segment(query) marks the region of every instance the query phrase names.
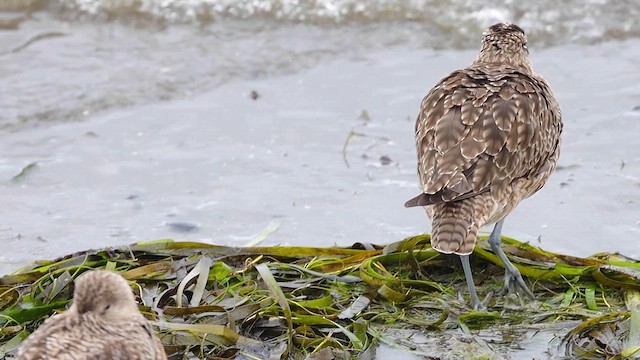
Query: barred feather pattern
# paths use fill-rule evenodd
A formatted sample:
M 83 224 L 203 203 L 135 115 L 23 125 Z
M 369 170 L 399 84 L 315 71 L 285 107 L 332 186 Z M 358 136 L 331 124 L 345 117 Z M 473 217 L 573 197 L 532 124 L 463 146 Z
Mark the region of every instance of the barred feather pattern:
M 16 360 L 47 360 L 51 359 L 66 360 L 126 360 L 154 360 L 167 359 L 162 343 L 154 336 L 150 325 L 139 311 L 132 292 L 126 280 L 116 273 L 102 270 L 94 270 L 82 275 L 76 282 L 73 304 L 67 311 L 49 318 L 23 342 L 16 356 Z
M 555 168 L 559 154 L 562 127 L 560 107 L 546 81 L 532 71 L 526 46 L 526 37 L 521 28 L 511 24 L 496 24 L 485 31 L 481 52 L 471 66 L 454 72 L 440 81 L 423 99 L 416 123 L 416 143 L 418 154 L 418 172 L 423 193 L 407 202 L 406 206 L 426 206 L 427 213 L 432 219 L 432 246 L 438 251 L 463 255 L 471 253 L 475 245 L 477 232 L 480 227 L 501 220 L 523 199 L 529 197 L 543 186 Z

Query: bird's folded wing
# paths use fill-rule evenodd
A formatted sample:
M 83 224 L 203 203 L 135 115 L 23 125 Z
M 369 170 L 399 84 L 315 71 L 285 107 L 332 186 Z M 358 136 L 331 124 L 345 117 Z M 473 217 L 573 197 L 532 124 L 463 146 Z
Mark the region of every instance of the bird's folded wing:
M 498 65 L 484 65 L 454 72 L 444 79 L 424 98 L 416 124 L 416 138 L 419 163 L 418 167 L 423 193 L 408 201 L 404 206 L 421 206 L 464 199 L 486 191 L 498 192 L 507 186 L 515 179 L 535 174 L 557 150 L 560 127 L 560 110 L 547 84 L 542 79 L 526 75 L 514 69 Z

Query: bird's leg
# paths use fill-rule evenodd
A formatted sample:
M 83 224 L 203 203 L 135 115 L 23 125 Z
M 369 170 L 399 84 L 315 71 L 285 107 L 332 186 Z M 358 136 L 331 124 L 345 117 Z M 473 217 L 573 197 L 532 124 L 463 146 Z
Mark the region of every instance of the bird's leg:
M 469 259 L 471 255 L 460 255 L 460 257 L 466 281 L 468 286 L 473 308 L 475 310 L 479 310 L 481 307 L 481 303 L 479 299 L 476 291 L 472 273 Z
M 520 272 L 509 260 L 504 252 L 501 248 L 501 231 L 504 220 L 504 219 L 498 221 L 489 237 L 489 243 L 494 253 L 498 256 L 505 266 L 505 277 L 504 286 L 501 292 L 503 295 L 508 293 L 513 287 L 517 288 L 518 287 L 523 290 L 526 295 L 533 299 L 534 295 L 524 282 Z

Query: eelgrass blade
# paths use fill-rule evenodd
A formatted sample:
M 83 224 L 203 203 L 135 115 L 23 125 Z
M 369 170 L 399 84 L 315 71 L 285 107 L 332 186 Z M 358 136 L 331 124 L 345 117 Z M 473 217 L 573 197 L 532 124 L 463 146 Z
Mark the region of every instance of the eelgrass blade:
M 17 334 L 7 341 L 0 345 L 0 358 L 4 359 L 8 353 L 16 350 L 20 345 L 23 340 L 26 339 L 29 334 L 26 329 Z
M 312 270 L 293 264 L 286 264 L 285 267 L 291 267 L 311 275 L 323 278 L 328 280 L 341 282 L 348 283 L 353 283 L 362 281 L 362 279 L 356 276 L 350 275 L 339 276 L 337 275 L 324 273 Z
M 349 305 L 349 307 L 342 311 L 337 317 L 340 319 L 350 319 L 354 317 L 368 307 L 371 301 L 366 295 L 361 295 Z
M 18 302 L 20 298 L 20 294 L 15 287 L 0 287 L 0 311 L 10 308 Z
M 202 297 L 208 276 L 209 269 L 211 265 L 211 260 L 207 257 L 202 257 L 195 267 L 191 270 L 179 284 L 176 294 L 176 301 L 177 307 L 181 307 L 185 287 L 187 286 L 192 279 L 198 277 L 196 288 L 194 290 L 191 302 L 191 306 L 197 306 L 199 303 Z
M 267 287 L 280 306 L 287 323 L 288 331 L 288 338 L 287 349 L 283 355 L 285 357 L 291 352 L 293 330 L 292 319 L 292 313 L 287 299 L 282 290 L 277 283 L 266 263 L 256 264 L 255 267 Z
M 223 325 L 201 324 L 188 324 L 180 323 L 158 322 L 150 322 L 161 329 L 177 331 L 185 331 L 198 334 L 199 335 L 204 336 L 208 334 L 219 336 L 227 340 L 232 344 L 243 345 L 260 345 L 262 342 L 242 336 L 228 327 Z
M 7 322 L 14 322 L 18 324 L 23 324 L 32 321 L 36 321 L 51 313 L 52 310 L 63 309 L 71 300 L 62 300 L 44 305 L 21 309 L 10 309 L 0 312 L 0 325 L 1 325 Z
M 633 289 L 625 291 L 625 301 L 626 305 L 630 312 L 630 325 L 629 334 L 625 346 L 628 349 L 634 349 L 633 352 L 637 353 L 640 348 L 640 291 Z
M 273 233 L 277 231 L 281 225 L 281 220 L 277 219 L 273 219 L 267 226 L 254 237 L 251 241 L 246 244 L 247 247 L 253 247 L 257 245 L 263 241 L 267 238 Z
M 168 349 L 185 357 L 229 359 L 238 356 L 262 358 L 243 345 L 254 336 L 268 351 L 271 357 L 303 358 L 305 354 L 330 354 L 354 359 L 367 353 L 376 339 L 391 344 L 397 340 L 411 345 L 411 339 L 388 340 L 383 336 L 394 336 L 394 329 L 418 329 L 429 336 L 451 336 L 451 331 L 462 329 L 471 337 L 479 334 L 471 327 L 490 331 L 512 327 L 532 329 L 536 326 L 544 327 L 544 322 L 560 323 L 567 320 L 598 319 L 581 328 L 571 337 L 573 357 L 588 358 L 592 352 L 606 354 L 598 343 L 605 344 L 618 352 L 607 352 L 608 356 L 630 356 L 637 349 L 629 344 L 625 349 L 614 340 L 626 338 L 631 320 L 622 299 L 623 291 L 637 289 L 640 263 L 633 259 L 603 254 L 583 259 L 551 253 L 528 244 L 505 238 L 505 252 L 527 277 L 537 279 L 536 294 L 538 307 L 513 310 L 499 300 L 488 304 L 491 310 L 501 310 L 501 316 L 468 313 L 468 307 L 454 296 L 466 288 L 457 263 L 429 248 L 429 235 L 419 235 L 386 248 L 384 255 L 378 246 L 351 248 L 274 247 L 243 248 L 167 240 L 140 243 L 118 249 L 89 250 L 51 261 L 38 261 L 21 272 L 0 278 L 0 331 L 0 347 L 25 328 L 30 332 L 48 315 L 65 307 L 72 295 L 72 287 L 64 279 L 75 278 L 81 273 L 93 268 L 109 267 L 128 278 L 136 294 L 142 298 L 144 315 L 178 326 L 162 329 L 161 336 Z M 490 264 L 495 260 L 485 241 L 480 241 L 474 262 L 479 292 L 499 291 L 503 273 Z M 593 335 L 586 343 L 581 336 L 594 329 Z M 184 293 L 189 294 L 190 306 L 184 306 Z M 376 328 L 388 328 L 387 335 L 380 335 Z M 612 318 L 596 318 L 602 314 L 619 314 Z M 264 280 L 268 291 L 261 291 L 260 278 Z M 202 262 L 204 258 L 215 259 L 213 265 Z M 500 348 L 500 344 L 492 342 L 492 347 Z M 325 346 L 336 350 L 321 351 Z M 416 268 L 423 274 L 416 277 Z

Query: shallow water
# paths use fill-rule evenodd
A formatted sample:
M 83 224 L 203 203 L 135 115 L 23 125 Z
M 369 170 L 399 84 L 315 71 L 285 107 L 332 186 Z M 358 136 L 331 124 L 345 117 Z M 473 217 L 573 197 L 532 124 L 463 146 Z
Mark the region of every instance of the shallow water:
M 0 273 L 9 273 L 32 259 L 50 258 L 79 250 L 168 237 L 244 246 L 266 228 L 264 245 L 282 244 L 328 246 L 367 242 L 385 244 L 430 229 L 423 211 L 402 206 L 417 190 L 413 128 L 421 97 L 446 73 L 471 63 L 482 27 L 501 19 L 516 19 L 530 34 L 533 67 L 550 81 L 562 105 L 565 127 L 560 167 L 543 190 L 521 204 L 505 223 L 504 233 L 555 251 L 584 256 L 606 250 L 640 258 L 640 112 L 639 29 L 636 3 L 597 1 L 588 6 L 544 6 L 545 2 L 501 8 L 491 2 L 480 9 L 466 1 L 364 2 L 314 2 L 315 8 L 288 6 L 294 2 L 271 1 L 280 11 L 245 13 L 232 8 L 192 20 L 185 5 L 215 8 L 215 4 L 264 4 L 268 2 L 166 1 L 166 8 L 154 8 L 151 0 L 144 11 L 121 8 L 126 2 L 78 1 L 39 3 L 1 14 L 5 30 L 0 30 L 0 99 L 0 203 L 4 206 L 0 220 Z M 397 4 L 383 11 L 358 12 L 358 4 Z M 458 26 L 449 25 L 459 9 L 468 9 Z M 24 176 L 12 180 L 25 166 L 36 163 Z M 422 13 L 442 9 L 440 19 Z M 324 11 L 334 3 L 337 13 Z
M 402 208 L 403 202 L 416 194 L 415 157 L 412 138 L 413 120 L 423 93 L 445 72 L 467 64 L 476 51 L 434 51 L 397 47 L 349 58 L 328 61 L 296 74 L 233 82 L 185 99 L 122 108 L 86 117 L 83 121 L 28 127 L 2 133 L 0 172 L 4 210 L 0 233 L 7 250 L 2 254 L 4 273 L 30 259 L 47 258 L 87 248 L 125 244 L 135 241 L 168 237 L 241 245 L 275 220 L 281 225 L 267 240 L 268 244 L 347 245 L 357 241 L 386 243 L 429 229 L 422 210 Z M 534 64 L 551 82 L 563 106 L 566 126 L 560 168 L 541 192 L 525 202 L 507 219 L 505 233 L 550 249 L 580 255 L 603 251 L 619 251 L 637 258 L 640 254 L 640 196 L 639 111 L 634 110 L 640 100 L 635 60 L 640 53 L 639 40 L 585 47 L 570 46 L 539 51 L 533 55 Z M 9 180 L 30 162 L 38 164 L 20 181 Z M 346 149 L 347 168 L 341 152 L 350 131 L 354 131 Z M 260 97 L 253 101 L 248 94 L 255 89 Z M 390 157 L 391 164 L 382 165 L 382 156 Z M 196 227 L 167 226 L 175 222 Z M 622 48 L 626 49 L 617 56 L 609 55 Z M 370 120 L 361 119 L 364 109 Z
M 0 71 L 8 85 L 0 88 L 4 106 L 0 114 L 0 129 L 19 129 L 44 123 L 83 120 L 97 112 L 170 99 L 187 98 L 232 81 L 253 79 L 297 72 L 331 59 L 350 57 L 396 46 L 420 49 L 477 49 L 481 32 L 489 25 L 504 20 L 516 22 L 528 31 L 531 49 L 568 44 L 589 44 L 640 37 L 640 5 L 635 1 L 588 0 L 521 2 L 454 0 L 365 0 L 302 1 L 296 0 L 51 0 L 5 0 L 0 3 Z

